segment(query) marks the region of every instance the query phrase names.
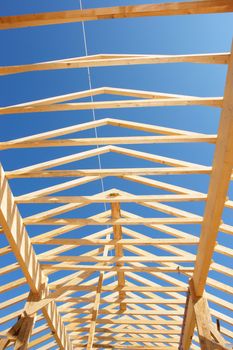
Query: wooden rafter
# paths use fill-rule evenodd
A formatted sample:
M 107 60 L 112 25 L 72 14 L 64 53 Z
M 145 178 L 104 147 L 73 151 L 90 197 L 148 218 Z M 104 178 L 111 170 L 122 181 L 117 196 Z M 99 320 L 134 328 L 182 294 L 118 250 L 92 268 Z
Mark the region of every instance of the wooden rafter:
M 40 266 L 23 223 L 22 219 L 15 204 L 14 199 L 8 184 L 4 171 L 1 166 L 0 171 L 0 185 L 1 189 L 0 194 L 0 221 L 11 248 L 17 258 L 17 259 L 29 285 L 33 293 L 40 293 L 42 290 L 46 295 L 48 292 L 48 287 L 46 277 L 43 273 Z M 53 329 L 55 337 L 60 347 L 65 350 L 71 349 L 71 346 L 65 330 L 65 326 L 58 312 L 54 303 L 53 303 L 47 308 L 43 308 L 44 315 L 51 328 Z
M 205 286 L 209 270 L 217 236 L 220 227 L 222 215 L 230 181 L 233 164 L 233 141 L 232 137 L 233 129 L 233 117 L 232 113 L 233 105 L 233 91 L 232 87 L 233 65 L 233 53 L 231 53 L 231 58 L 229 63 L 224 96 L 224 102 L 219 127 L 215 153 L 213 163 L 213 168 L 209 187 L 208 198 L 206 204 L 205 212 L 202 225 L 202 230 L 200 238 L 193 278 L 194 289 L 197 296 L 202 296 Z M 189 349 L 194 329 L 195 321 L 193 308 L 190 301 L 188 307 L 186 319 L 187 320 L 182 338 L 182 345 L 184 350 Z

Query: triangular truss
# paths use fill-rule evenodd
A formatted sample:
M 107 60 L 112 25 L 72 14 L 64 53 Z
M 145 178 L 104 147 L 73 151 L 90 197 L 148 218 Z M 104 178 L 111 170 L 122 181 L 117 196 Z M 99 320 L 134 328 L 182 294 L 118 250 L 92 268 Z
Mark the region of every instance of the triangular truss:
M 184 62 L 228 65 L 224 97 L 201 97 L 107 87 L 72 93 L 0 108 L 0 114 L 36 113 L 74 110 L 115 108 L 198 105 L 222 108 L 218 134 L 208 134 L 112 118 L 106 118 L 0 142 L 0 149 L 4 151 L 18 149 L 65 147 L 78 147 L 69 154 L 8 171 L 0 167 L 0 234 L 7 239 L 0 249 L 3 264 L 0 270 L 0 276 L 8 276 L 7 283 L 1 283 L 0 292 L 4 297 L 0 304 L 1 317 L 0 350 L 13 346 L 16 350 L 33 349 L 57 349 L 72 350 L 110 349 L 149 350 L 227 349 L 233 341 L 232 303 L 225 298 L 225 294 L 233 295 L 232 281 L 233 269 L 223 263 L 221 257 L 233 258 L 233 251 L 228 244 L 216 243 L 218 232 L 224 234 L 231 239 L 233 227 L 221 220 L 224 208 L 233 209 L 233 201 L 227 197 L 229 184 L 232 177 L 233 157 L 233 53 L 192 55 L 96 55 L 18 66 L 0 67 L 1 75 L 47 70 L 71 68 L 178 62 Z M 2 29 L 110 18 L 198 13 L 233 12 L 233 3 L 221 0 L 149 5 L 137 6 L 77 11 L 66 11 L 57 17 L 57 13 L 2 17 L 0 23 Z M 152 145 L 150 152 L 133 149 L 134 145 L 169 143 L 201 143 L 214 143 L 215 149 L 213 164 L 205 165 L 155 154 Z M 187 187 L 170 184 L 168 175 L 187 175 L 206 175 L 210 176 L 209 191 L 205 193 Z M 28 191 L 22 186 L 20 195 L 13 195 L 9 182 L 14 179 L 24 182 L 46 178 L 57 182 Z M 106 168 L 84 167 L 79 165 L 81 161 L 110 154 L 118 157 L 118 163 Z M 102 127 L 124 129 L 123 136 L 112 136 L 93 138 L 84 137 L 79 133 Z M 205 206 L 203 214 L 197 214 L 178 205 L 184 203 L 203 202 Z M 112 186 L 106 190 L 99 191 L 95 185 L 99 180 L 112 178 Z M 120 157 L 129 157 L 137 167 L 119 167 Z M 92 194 L 79 195 L 79 187 L 92 185 Z M 23 207 L 30 208 L 31 215 L 25 217 Z M 80 216 L 79 211 L 91 212 L 87 217 Z M 110 95 L 111 99 L 101 100 L 100 95 Z M 84 100 L 98 95 L 98 101 Z M 164 181 L 154 177 L 166 175 Z M 78 150 L 84 146 L 89 146 L 87 150 Z M 120 99 L 114 99 L 111 95 L 118 95 Z M 130 191 L 133 183 L 135 191 Z

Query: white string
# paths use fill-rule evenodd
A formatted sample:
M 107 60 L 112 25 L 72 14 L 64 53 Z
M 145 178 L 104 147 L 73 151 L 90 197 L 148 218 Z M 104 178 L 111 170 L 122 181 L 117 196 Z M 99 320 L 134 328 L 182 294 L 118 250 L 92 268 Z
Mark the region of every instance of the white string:
M 84 45 L 85 55 L 88 56 L 88 52 L 87 39 L 86 35 L 85 24 L 83 20 L 82 23 L 82 28 Z M 92 83 L 90 69 L 91 68 L 87 67 L 87 71 L 89 88 L 91 91 L 92 87 Z M 97 155 L 99 168 L 100 170 L 102 169 L 101 158 L 99 154 Z M 102 192 L 104 192 L 105 191 L 104 186 L 104 182 L 102 177 L 100 180 L 101 184 Z M 93 107 L 92 112 L 93 121 L 96 121 L 96 117 L 95 110 Z M 98 138 L 98 132 L 96 127 L 94 128 L 95 138 Z M 80 9 L 83 10 L 82 1 L 83 0 L 79 0 L 80 5 Z M 107 211 L 107 208 L 106 203 L 102 203 L 104 204 L 104 210 Z M 92 94 L 90 97 L 92 103 L 93 102 L 94 102 Z M 99 145 L 96 145 L 96 148 L 99 148 Z
M 88 56 L 88 52 L 87 39 L 86 35 L 85 24 L 83 20 L 82 23 L 82 28 L 83 38 L 84 44 L 85 56 Z M 92 83 L 90 69 L 91 68 L 87 67 L 87 71 L 89 88 L 91 91 L 92 87 Z M 101 158 L 99 154 L 97 155 L 98 159 L 98 163 L 100 171 L 102 169 Z M 101 185 L 102 191 L 103 192 L 105 191 L 103 178 L 100 178 Z M 96 117 L 95 110 L 93 107 L 92 112 L 93 121 L 96 121 Z M 98 132 L 96 127 L 94 128 L 95 138 L 98 138 Z M 80 8 L 80 10 L 83 10 L 82 1 L 83 0 L 79 0 Z M 107 211 L 107 207 L 106 203 L 103 203 L 105 212 Z M 112 233 L 108 234 L 106 238 L 109 239 L 111 238 L 111 234 Z M 93 96 L 92 95 L 90 96 L 91 102 L 94 102 Z M 114 251 L 110 250 L 110 256 L 112 256 L 113 252 Z M 116 281 L 116 273 L 114 276 L 114 280 Z M 99 145 L 96 145 L 96 148 L 99 148 Z M 109 228 L 109 226 L 106 227 Z

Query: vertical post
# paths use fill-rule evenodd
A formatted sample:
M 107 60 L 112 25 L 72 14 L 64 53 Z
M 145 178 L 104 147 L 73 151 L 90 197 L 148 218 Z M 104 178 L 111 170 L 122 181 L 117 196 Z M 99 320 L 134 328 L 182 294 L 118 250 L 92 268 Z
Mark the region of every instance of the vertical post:
M 113 225 L 114 240 L 116 240 L 115 247 L 115 256 L 118 258 L 123 257 L 123 250 L 122 245 L 121 245 L 116 242 L 122 239 L 122 229 L 121 225 Z M 126 303 L 122 302 L 120 302 L 126 298 L 126 294 L 125 292 L 121 290 L 125 285 L 125 276 L 124 272 L 120 271 L 117 272 L 118 280 L 119 293 L 120 305 L 120 311 L 123 312 L 126 310 Z M 120 204 L 119 202 L 115 203 L 111 203 L 112 219 L 118 219 L 121 217 Z M 121 262 L 117 262 L 116 265 L 117 267 L 121 267 L 125 264 Z M 119 194 L 111 194 L 111 196 L 116 196 Z

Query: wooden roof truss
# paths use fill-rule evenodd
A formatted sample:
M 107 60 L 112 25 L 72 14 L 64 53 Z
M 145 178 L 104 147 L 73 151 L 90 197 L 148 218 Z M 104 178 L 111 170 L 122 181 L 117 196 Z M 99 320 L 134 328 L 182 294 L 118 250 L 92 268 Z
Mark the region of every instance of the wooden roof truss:
M 218 134 L 206 134 L 111 118 L 107 118 L 6 141 L 0 142 L 0 150 L 26 148 L 84 146 L 93 146 L 90 149 L 10 171 L 0 168 L 0 214 L 1 234 L 5 234 L 8 244 L 0 248 L 0 255 L 6 258 L 13 253 L 16 260 L 15 264 L 4 265 L 0 270 L 1 276 L 21 269 L 23 276 L 0 286 L 0 293 L 10 293 L 8 300 L 0 302 L 0 311 L 11 310 L 0 319 L 0 323 L 5 330 L 1 332 L 0 350 L 12 346 L 18 350 L 30 349 L 131 349 L 181 350 L 196 349 L 226 349 L 233 336 L 229 326 L 233 324 L 233 318 L 216 310 L 213 305 L 221 306 L 223 310 L 233 311 L 232 304 L 219 295 L 205 290 L 207 286 L 233 296 L 232 286 L 209 276 L 209 270 L 233 278 L 233 269 L 211 259 L 214 252 L 233 258 L 233 249 L 215 242 L 219 231 L 230 237 L 233 233 L 233 227 L 221 221 L 224 208 L 233 209 L 233 201 L 227 197 L 229 184 L 232 177 L 233 157 L 233 52 L 222 53 L 187 55 L 94 55 L 19 66 L 0 67 L 0 74 L 4 75 L 37 71 L 87 67 L 174 63 L 184 62 L 228 65 L 224 97 L 202 97 L 105 87 L 8 106 L 0 108 L 0 114 L 12 114 L 93 109 L 199 105 L 222 108 Z M 5 29 L 48 25 L 111 18 L 233 12 L 233 1 L 211 0 L 95 9 L 5 17 L 0 18 L 0 28 Z M 127 148 L 127 145 L 166 143 L 191 143 L 205 142 L 215 144 L 214 162 L 208 166 Z M 56 195 L 61 192 L 105 178 L 110 176 L 133 182 L 153 191 L 162 190 L 166 194 L 149 194 L 139 195 L 116 188 L 86 196 Z M 111 152 L 159 164 L 151 167 L 123 168 L 80 169 L 72 163 Z M 153 179 L 149 175 L 206 174 L 210 177 L 209 191 L 205 193 Z M 59 178 L 64 182 L 17 196 L 13 196 L 9 183 L 12 179 Z M 89 138 L 63 136 L 108 125 L 143 132 L 150 135 Z M 108 210 L 83 218 L 66 215 L 77 209 L 96 203 L 103 203 L 110 206 Z M 188 202 L 199 201 L 206 202 L 203 217 L 175 207 L 175 202 Z M 42 203 L 56 206 L 24 218 L 17 205 L 34 206 Z M 154 216 L 147 218 L 121 208 L 124 203 L 134 203 L 154 211 Z M 95 226 L 97 231 L 83 237 L 69 238 L 66 234 L 87 226 Z M 200 237 L 177 229 L 174 225 L 193 225 L 200 225 Z M 30 238 L 28 226 L 54 227 Z M 84 102 L 82 98 L 109 94 L 112 99 Z M 139 225 L 144 225 L 155 233 L 152 237 L 137 231 Z M 87 248 L 81 255 L 72 255 L 71 250 L 78 247 Z M 150 247 L 160 248 L 163 254 L 156 255 Z M 197 246 L 196 256 L 186 247 Z M 21 293 L 19 288 L 28 284 L 28 291 Z M 61 271 L 65 273 L 56 278 L 56 274 Z M 12 311 L 12 305 L 17 306 L 17 311 Z

